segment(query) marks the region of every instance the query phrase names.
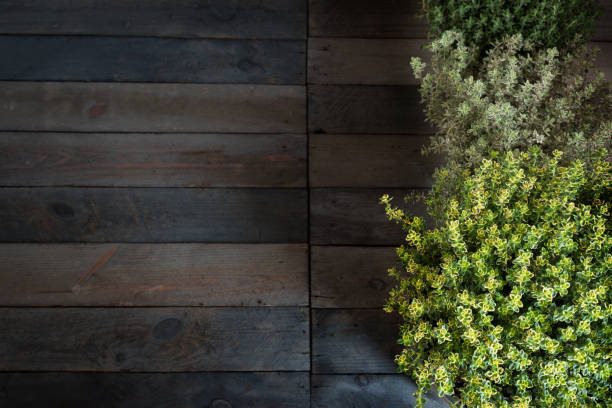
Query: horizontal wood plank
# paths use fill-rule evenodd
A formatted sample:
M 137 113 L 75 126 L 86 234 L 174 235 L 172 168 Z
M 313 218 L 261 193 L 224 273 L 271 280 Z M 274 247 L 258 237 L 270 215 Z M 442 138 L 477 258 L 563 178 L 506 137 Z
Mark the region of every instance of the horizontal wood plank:
M 286 243 L 307 242 L 307 199 L 305 190 L 289 189 L 239 189 L 107 188 L 2 188 L 0 192 L 0 241 L 7 242 L 274 242 Z
M 0 306 L 291 306 L 308 304 L 308 247 L 302 244 L 46 244 L 0 244 Z
M 9 64 L 0 64 L 0 80 L 69 81 L 148 82 L 201 83 L 299 84 L 304 84 L 305 41 L 267 40 L 170 39 L 148 38 L 39 36 L 0 36 L 0 53 Z
M 388 220 L 385 214 L 384 207 L 378 203 L 383 193 L 395 198 L 394 203 L 412 214 L 420 216 L 426 215 L 424 202 L 412 202 L 408 205 L 404 204 L 403 199 L 406 195 L 414 192 L 416 190 L 398 189 L 312 189 L 310 195 L 310 220 L 311 244 L 316 245 L 381 245 L 388 246 L 402 244 L 405 240 L 405 235 L 400 226 Z
M 183 0 L 148 0 L 144 2 L 137 0 L 80 0 L 76 2 L 61 0 L 10 0 L 2 2 L 0 17 L 0 34 L 72 34 L 181 37 L 248 38 L 304 38 L 306 34 L 306 0 L 242 0 L 238 1 L 218 0 L 199 1 Z
M 96 83 L 36 82 L 0 82 L 0 93 L 3 97 L 0 107 L 0 122 L 3 130 L 20 131 L 153 132 L 294 133 L 303 133 L 305 118 L 305 86 L 258 85 L 178 84 Z
M 306 187 L 306 136 L 297 134 L 274 135 L 270 134 L 162 134 L 57 133 L 5 132 L 0 134 L 0 149 L 4 154 L 0 155 L 0 186 L 98 186 L 181 187 Z
M 365 374 L 358 374 L 354 375 L 312 375 L 311 380 L 312 399 L 311 408 L 328 408 L 345 406 L 355 408 L 395 408 L 414 407 L 416 403 L 413 395 L 416 390 L 415 384 L 407 376 L 398 374 L 379 375 Z M 446 408 L 450 405 L 430 392 L 427 396 L 428 400 L 425 405 L 426 408 Z
M 381 310 L 363 309 L 312 309 L 312 373 L 395 373 L 397 369 L 393 357 L 401 351 L 401 346 L 396 343 L 399 336 L 399 316 L 387 313 Z
M 311 303 L 313 307 L 322 308 L 382 308 L 388 296 L 389 291 L 395 284 L 395 280 L 388 275 L 387 270 L 396 265 L 397 257 L 394 247 L 358 247 L 336 246 L 311 246 Z
M 333 38 L 311 38 L 308 44 L 308 82 L 314 84 L 354 84 L 377 85 L 417 85 L 418 81 L 414 77 L 410 64 L 411 57 L 420 57 L 428 63 L 430 53 L 422 49 L 426 40 L 418 39 L 355 39 Z
M 310 159 L 309 167 L 310 171 L 310 186 L 315 187 L 375 187 L 428 188 L 432 186 L 432 177 L 434 170 L 442 164 L 441 155 L 422 155 L 422 149 L 429 144 L 429 136 L 391 135 L 360 135 L 312 134 L 309 139 Z
M 313 133 L 335 133 L 339 134 L 348 133 L 375 134 L 430 134 L 434 130 L 426 123 L 417 86 L 387 86 L 313 85 L 308 87 L 309 103 L 309 131 Z
M 22 373 L 0 374 L 0 405 L 13 408 L 27 408 L 35 406 L 55 408 L 75 408 L 79 407 L 102 408 L 200 408 L 204 407 L 217 408 L 242 407 L 259 408 L 309 408 L 309 374 L 300 372 L 286 372 L 280 373 L 268 372 L 263 373 Z
M 3 309 L 0 319 L 0 371 L 218 371 L 304 371 L 309 369 L 309 311 L 296 308 L 10 308 Z
M 376 1 L 368 0 L 309 0 L 309 35 L 313 37 L 343 37 L 366 38 L 426 38 L 429 30 L 427 20 L 418 16 L 422 11 L 422 0 L 380 0 Z M 602 0 L 600 3 L 604 10 L 604 14 L 596 22 L 594 31 L 589 38 L 596 41 L 612 41 L 612 27 L 610 23 L 612 16 L 612 0 Z
M 313 38 L 309 40 L 308 61 L 308 82 L 312 84 L 343 84 L 382 85 L 419 85 L 418 81 L 414 78 L 410 64 L 410 59 L 416 56 L 421 58 L 424 62 L 429 63 L 430 57 L 430 52 L 421 48 L 427 42 L 422 39 L 370 39 L 330 38 Z M 596 65 L 605 73 L 608 78 L 612 78 L 612 42 L 588 42 L 587 46 L 601 48 Z
M 422 0 L 380 0 L 376 1 L 368 0 L 309 0 L 309 35 L 313 37 L 345 37 L 368 38 L 425 38 L 428 30 L 427 20 L 416 17 L 421 12 Z

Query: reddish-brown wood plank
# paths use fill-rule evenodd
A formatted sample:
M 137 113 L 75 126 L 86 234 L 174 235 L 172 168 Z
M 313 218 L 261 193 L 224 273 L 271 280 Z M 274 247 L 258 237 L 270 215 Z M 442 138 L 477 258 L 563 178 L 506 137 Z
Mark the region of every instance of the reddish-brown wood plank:
M 312 134 L 309 139 L 310 161 L 310 186 L 315 187 L 378 187 L 427 188 L 431 187 L 433 171 L 442 164 L 441 155 L 422 155 L 422 149 L 429 144 L 429 136 L 393 135 L 362 135 Z
M 308 310 L 301 308 L 264 308 L 4 308 L 0 317 L 0 371 L 144 371 L 151 372 L 190 371 L 304 371 L 309 369 L 309 321 Z
M 131 186 L 154 187 L 306 187 L 306 135 L 238 134 L 166 134 L 52 133 L 6 132 L 0 134 L 0 186 Z
M 5 188 L 0 189 L 0 242 L 189 242 L 302 243 L 307 241 L 307 195 L 305 189 L 220 189 L 162 188 Z
M 239 306 L 288 306 L 308 304 L 308 247 L 302 244 L 0 244 L 0 306 Z
M 394 247 L 368 247 L 328 246 L 311 246 L 311 303 L 313 307 L 324 308 L 382 308 L 390 290 L 396 281 L 387 274 L 388 269 L 395 266 L 397 258 Z
M 0 82 L 0 92 L 2 99 L 0 106 L 0 122 L 3 130 L 20 131 L 154 132 L 271 133 L 303 133 L 305 129 L 305 86 L 262 85 L 180 84 L 29 82 Z

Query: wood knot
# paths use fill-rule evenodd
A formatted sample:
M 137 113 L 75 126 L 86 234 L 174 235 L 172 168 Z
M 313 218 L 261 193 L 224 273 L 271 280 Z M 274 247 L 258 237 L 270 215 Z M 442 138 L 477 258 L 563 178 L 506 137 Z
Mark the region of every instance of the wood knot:
M 54 203 L 52 204 L 51 205 L 51 209 L 56 215 L 60 217 L 65 218 L 73 217 L 75 213 L 73 208 L 66 204 L 62 203 Z
M 369 384 L 369 380 L 367 376 L 365 375 L 359 375 L 355 377 L 355 381 L 360 387 L 364 387 L 368 385 Z
M 165 341 L 170 340 L 176 336 L 182 328 L 182 321 L 176 318 L 168 318 L 158 323 L 153 329 L 153 334 L 154 338 Z
M 97 104 L 95 105 L 94 105 L 88 109 L 88 114 L 89 118 L 94 119 L 95 119 L 105 114 L 107 109 L 107 105 L 103 104 Z
M 371 280 L 368 283 L 369 287 L 375 290 L 376 290 L 380 291 L 384 289 L 386 285 L 385 284 L 383 280 L 379 279 L 376 278 Z
M 210 408 L 232 408 L 232 406 L 228 401 L 221 399 L 216 399 L 212 401 L 210 405 Z

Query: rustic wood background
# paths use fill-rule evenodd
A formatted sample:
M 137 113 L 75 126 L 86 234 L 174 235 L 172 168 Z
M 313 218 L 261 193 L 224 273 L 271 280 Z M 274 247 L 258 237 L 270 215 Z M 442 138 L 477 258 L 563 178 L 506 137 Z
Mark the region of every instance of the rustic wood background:
M 394 263 L 393 247 L 402 241 L 402 234 L 386 220 L 377 200 L 383 192 L 399 197 L 410 191 L 427 189 L 439 158 L 419 155 L 432 129 L 424 124 L 417 89 L 408 66 L 409 56 L 424 55 L 420 48 L 428 27 L 416 17 L 420 0 L 80 0 L 0 0 L 0 328 L 0 407 L 292 407 L 412 407 L 414 387 L 406 377 L 395 373 L 397 319 L 380 311 L 391 283 L 385 270 Z M 610 76 L 612 72 L 612 0 L 605 0 L 607 11 L 591 41 L 602 49 L 599 66 Z

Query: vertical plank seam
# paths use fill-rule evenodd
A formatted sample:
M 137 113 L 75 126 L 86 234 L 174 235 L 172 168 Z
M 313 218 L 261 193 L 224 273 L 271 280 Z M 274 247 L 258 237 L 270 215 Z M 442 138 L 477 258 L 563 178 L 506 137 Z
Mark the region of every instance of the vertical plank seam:
M 310 145 L 309 122 L 309 73 L 308 69 L 309 63 L 309 47 L 310 25 L 310 0 L 304 0 L 306 4 L 306 19 L 305 57 L 304 61 L 305 67 L 305 74 L 304 78 L 305 82 L 305 123 L 306 145 L 306 170 L 307 200 L 307 213 L 306 217 L 307 223 L 307 236 L 308 254 L 307 258 L 308 278 L 308 304 L 309 326 L 309 362 L 308 407 L 312 408 L 312 397 L 313 357 L 312 353 L 313 325 L 312 302 L 312 281 L 311 258 L 311 210 L 310 205 L 311 201 L 310 194 L 311 190 L 310 179 Z

